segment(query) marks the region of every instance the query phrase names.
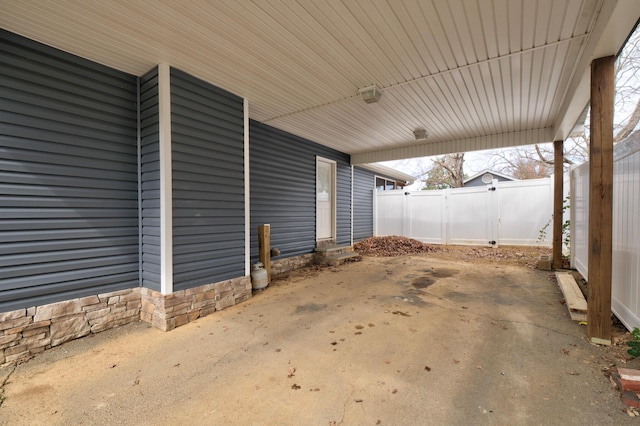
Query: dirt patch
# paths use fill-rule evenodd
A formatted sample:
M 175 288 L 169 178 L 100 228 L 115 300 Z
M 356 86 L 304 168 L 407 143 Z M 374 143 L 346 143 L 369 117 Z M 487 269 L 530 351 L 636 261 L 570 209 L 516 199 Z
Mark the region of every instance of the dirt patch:
M 436 283 L 438 279 L 445 278 L 449 278 L 455 276 L 459 271 L 455 269 L 441 268 L 439 269 L 426 269 L 422 271 L 426 274 L 421 276 L 413 279 L 411 283 L 414 288 L 419 289 L 424 289 Z
M 419 277 L 414 279 L 412 282 L 413 287 L 420 289 L 423 289 L 428 287 L 435 283 L 435 281 L 433 278 L 426 276 L 422 276 L 424 277 Z
M 307 303 L 309 304 L 301 305 L 297 306 L 295 312 L 297 314 L 308 312 L 318 312 L 326 309 L 327 308 L 327 304 L 323 304 Z
M 541 255 L 552 255 L 552 249 L 547 247 L 523 246 L 478 247 L 460 246 L 447 246 L 445 251 L 433 253 L 434 257 L 444 260 L 455 260 L 482 263 L 496 263 L 521 266 L 525 266 L 531 268 L 535 268 L 538 260 Z
M 459 270 L 455 269 L 443 268 L 439 268 L 441 269 L 427 269 L 422 271 L 427 273 L 431 276 L 435 278 L 449 278 L 454 276 L 459 273 Z
M 328 268 L 315 265 L 313 266 L 305 267 L 286 272 L 280 274 L 276 274 L 272 275 L 271 280 L 270 286 L 276 286 L 285 285 L 289 283 L 294 283 L 303 280 L 317 277 L 320 273 L 322 271 Z
M 428 253 L 431 257 L 443 260 L 475 262 L 485 263 L 489 262 L 523 266 L 535 268 L 540 255 L 551 255 L 551 248 L 541 247 L 508 246 L 494 247 L 448 246 L 435 245 L 423 243 L 417 240 L 404 237 L 389 236 L 387 237 L 371 237 L 355 244 L 353 248 L 362 255 L 377 257 L 393 257 L 397 256 Z

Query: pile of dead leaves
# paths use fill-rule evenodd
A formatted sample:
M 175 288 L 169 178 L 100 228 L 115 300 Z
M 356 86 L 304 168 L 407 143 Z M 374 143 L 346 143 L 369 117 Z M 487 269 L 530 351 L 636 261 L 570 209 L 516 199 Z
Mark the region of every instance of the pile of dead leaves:
M 436 252 L 441 250 L 439 247 L 423 243 L 417 240 L 398 236 L 387 236 L 385 237 L 371 237 L 354 244 L 354 250 L 363 255 L 378 257 L 388 257 Z

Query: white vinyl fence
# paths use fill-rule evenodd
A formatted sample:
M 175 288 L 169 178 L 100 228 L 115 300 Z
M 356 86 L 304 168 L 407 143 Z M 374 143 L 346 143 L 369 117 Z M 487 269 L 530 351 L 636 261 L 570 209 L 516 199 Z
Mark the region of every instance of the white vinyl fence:
M 374 235 L 379 236 L 399 235 L 416 239 L 426 243 L 495 246 L 496 245 L 533 245 L 550 246 L 552 241 L 552 224 L 547 227 L 545 239 L 540 240 L 540 231 L 550 220 L 553 210 L 553 178 L 502 182 L 494 180 L 492 184 L 485 186 L 432 191 L 377 191 L 374 196 Z
M 613 211 L 612 296 L 612 310 L 628 329 L 640 326 L 640 134 L 617 144 L 614 150 Z M 571 170 L 571 183 L 572 199 L 571 212 L 572 264 L 584 277 L 588 277 L 588 242 L 589 164 L 585 163 Z

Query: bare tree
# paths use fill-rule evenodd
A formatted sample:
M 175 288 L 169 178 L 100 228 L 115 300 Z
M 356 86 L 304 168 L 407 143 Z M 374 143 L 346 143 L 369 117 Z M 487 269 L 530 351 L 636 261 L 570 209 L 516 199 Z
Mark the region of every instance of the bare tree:
M 540 150 L 545 148 L 531 147 L 516 147 L 511 149 L 496 151 L 491 154 L 488 163 L 488 168 L 498 171 L 518 179 L 532 179 L 546 177 L 552 172 L 553 164 L 546 159 L 544 152 Z
M 626 138 L 637 129 L 640 121 L 640 83 L 639 79 L 640 73 L 640 29 L 637 28 L 627 42 L 616 61 L 616 90 L 614 120 L 614 143 L 618 142 Z
M 423 172 L 422 176 L 424 179 L 425 187 L 422 189 L 441 189 L 462 187 L 465 175 L 463 170 L 464 158 L 464 153 L 454 153 L 445 155 L 432 160 L 431 166 Z

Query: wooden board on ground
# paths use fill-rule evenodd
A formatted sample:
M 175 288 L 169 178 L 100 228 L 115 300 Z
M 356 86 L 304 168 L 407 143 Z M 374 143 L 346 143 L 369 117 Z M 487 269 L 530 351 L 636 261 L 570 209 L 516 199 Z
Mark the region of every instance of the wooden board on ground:
M 559 286 L 564 296 L 572 320 L 577 321 L 587 321 L 587 303 L 581 291 L 572 275 L 567 272 L 556 272 L 556 278 Z

